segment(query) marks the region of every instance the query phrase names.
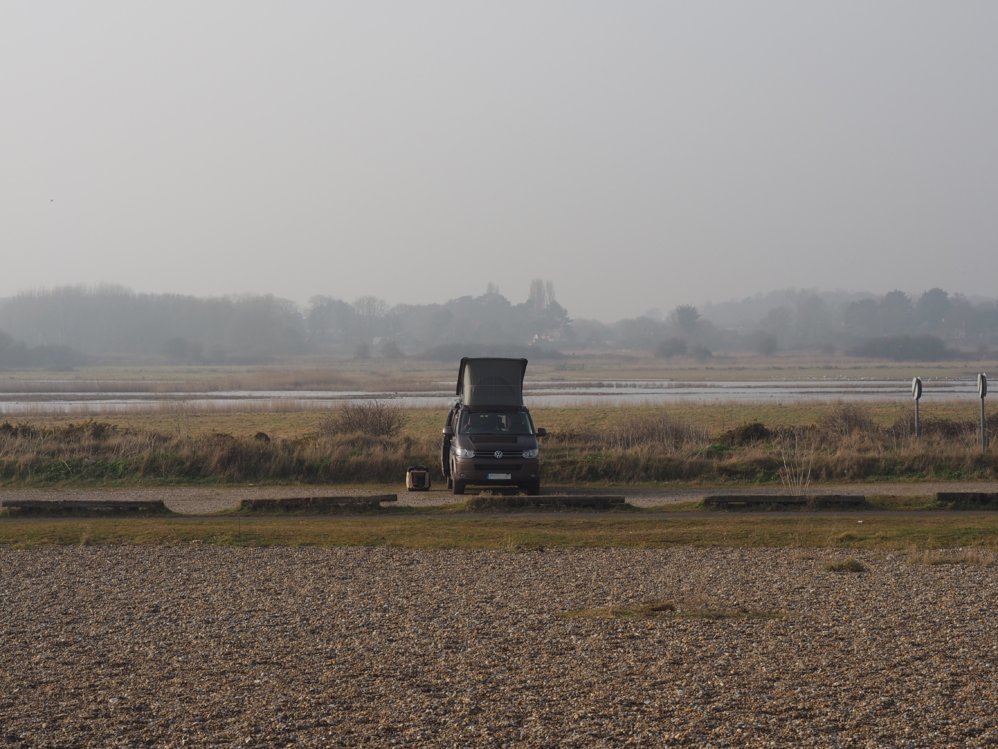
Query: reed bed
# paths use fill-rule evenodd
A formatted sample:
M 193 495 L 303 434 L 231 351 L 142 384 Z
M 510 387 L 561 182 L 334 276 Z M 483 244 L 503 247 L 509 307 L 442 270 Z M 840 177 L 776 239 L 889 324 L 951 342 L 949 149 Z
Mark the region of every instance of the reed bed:
M 771 410 L 772 421 L 735 422 L 745 413 L 735 410 L 724 419 L 723 408 L 620 407 L 537 409 L 535 421 L 550 430 L 541 447 L 546 484 L 725 481 L 783 484 L 803 490 L 809 482 L 903 479 L 991 479 L 997 474 L 994 454 L 981 452 L 976 420 L 939 417 L 923 420 L 921 437 L 916 437 L 911 417 L 879 405 L 828 404 Z M 347 404 L 333 411 L 269 412 L 243 415 L 180 409 L 173 413 L 79 421 L 52 418 L 0 423 L 0 481 L 10 486 L 71 482 L 396 482 L 409 464 L 424 464 L 438 471 L 442 414 L 430 409 L 403 410 L 384 402 L 364 405 Z M 998 444 L 998 415 L 989 419 L 990 444 Z

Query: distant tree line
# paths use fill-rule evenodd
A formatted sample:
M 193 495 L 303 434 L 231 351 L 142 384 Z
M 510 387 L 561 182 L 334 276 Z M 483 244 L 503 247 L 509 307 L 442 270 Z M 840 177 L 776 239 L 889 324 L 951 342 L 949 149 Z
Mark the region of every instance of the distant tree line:
M 24 293 L 0 302 L 0 329 L 30 346 L 51 346 L 64 347 L 88 355 L 122 355 L 190 361 L 260 360 L 276 356 L 300 354 L 307 350 L 301 314 L 293 303 L 270 296 L 201 299 L 193 296 L 140 294 L 118 287 L 103 286 L 95 288 L 70 287 Z
M 55 345 L 27 346 L 23 341 L 16 340 L 7 333 L 0 331 L 0 369 L 36 369 L 59 370 L 71 369 L 84 363 L 86 359 L 80 353 L 68 347 Z
M 815 351 L 900 360 L 935 360 L 986 353 L 998 345 L 998 302 L 992 300 L 975 302 L 935 287 L 914 298 L 898 289 L 880 296 L 868 295 L 821 294 L 814 292 L 782 292 L 780 303 L 757 297 L 738 303 L 727 303 L 712 311 L 728 323 L 723 326 L 698 316 L 695 308 L 678 307 L 667 318 L 653 316 L 617 323 L 618 331 L 625 326 L 633 344 L 657 335 L 656 353 L 660 356 L 694 355 L 703 358 L 705 350 L 750 351 L 766 356 L 781 351 Z
M 375 296 L 363 296 L 351 302 L 324 296 L 314 297 L 304 310 L 292 302 L 269 295 L 213 298 L 166 294 L 140 294 L 117 286 L 69 287 L 23 293 L 0 301 L 0 348 L 8 353 L 0 360 L 0 367 L 46 366 L 45 360 L 71 366 L 83 356 L 118 356 L 189 363 L 236 363 L 261 362 L 305 354 L 362 357 L 394 357 L 450 353 L 448 346 L 465 343 L 493 350 L 550 350 L 572 338 L 571 323 L 564 308 L 556 300 L 551 281 L 533 280 L 526 301 L 514 305 L 491 284 L 482 296 L 463 296 L 442 304 L 390 306 Z
M 940 288 L 933 288 L 915 297 L 899 290 L 835 305 L 814 294 L 802 294 L 793 305 L 779 308 L 767 314 L 758 327 L 777 337 L 780 346 L 785 348 L 824 347 L 858 355 L 908 359 L 942 359 L 961 353 L 984 352 L 998 344 L 998 304 L 993 300 L 974 302 L 961 295 L 952 295 Z
M 446 359 L 469 354 L 555 356 L 562 350 L 631 350 L 652 353 L 661 358 L 688 358 L 704 362 L 719 353 L 749 351 L 766 357 L 785 351 L 818 351 L 885 358 L 930 360 L 988 351 L 998 346 L 998 302 L 975 301 L 934 288 L 914 298 L 898 290 L 881 296 L 788 291 L 703 308 L 680 304 L 666 314 L 656 311 L 610 323 L 572 318 L 556 298 L 552 282 L 535 278 L 524 301 L 514 304 L 490 283 L 483 294 L 463 296 L 438 304 L 391 306 L 374 295 L 348 301 L 326 296 L 315 296 L 305 308 L 270 295 L 208 298 L 169 294 L 141 294 L 116 286 L 58 288 L 24 293 L 0 301 L 0 368 L 75 367 L 89 357 L 113 357 L 185 363 L 250 363 L 303 355 L 391 358 L 413 356 Z
M 305 312 L 307 339 L 314 351 L 328 353 L 351 350 L 363 355 L 366 346 L 372 355 L 423 354 L 436 348 L 457 343 L 489 345 L 549 346 L 572 341 L 572 327 L 566 310 L 556 301 L 552 283 L 534 279 L 526 301 L 514 305 L 491 284 L 481 296 L 462 296 L 442 304 L 389 306 L 375 297 L 362 297 L 351 304 L 329 297 L 314 297 Z

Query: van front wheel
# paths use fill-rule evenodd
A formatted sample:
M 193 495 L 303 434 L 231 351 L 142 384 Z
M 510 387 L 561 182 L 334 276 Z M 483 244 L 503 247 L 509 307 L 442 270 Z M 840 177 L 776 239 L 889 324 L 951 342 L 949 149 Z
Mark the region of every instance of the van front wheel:
M 465 492 L 465 488 L 466 482 L 458 480 L 453 480 L 452 487 L 452 491 L 454 495 L 463 495 Z

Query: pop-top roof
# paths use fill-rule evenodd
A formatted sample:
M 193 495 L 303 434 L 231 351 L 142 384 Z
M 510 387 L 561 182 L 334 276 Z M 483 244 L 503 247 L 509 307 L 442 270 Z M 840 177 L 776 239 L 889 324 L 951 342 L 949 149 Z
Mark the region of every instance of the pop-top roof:
M 528 359 L 500 358 L 472 358 L 466 357 L 461 359 L 456 389 L 456 394 L 464 404 L 472 407 L 523 406 L 523 382 Z

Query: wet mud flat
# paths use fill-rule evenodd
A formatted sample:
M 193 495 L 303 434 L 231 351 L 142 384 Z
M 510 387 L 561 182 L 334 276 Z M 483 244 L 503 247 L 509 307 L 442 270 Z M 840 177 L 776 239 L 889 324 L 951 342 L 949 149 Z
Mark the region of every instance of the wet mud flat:
M 993 564 L 920 564 L 904 553 L 852 553 L 862 572 L 833 571 L 842 550 L 670 549 L 666 550 L 426 551 L 385 548 L 249 548 L 191 546 L 0 548 L 0 746 L 205 746 L 703 746 L 989 746 L 998 741 L 996 667 L 998 571 Z

